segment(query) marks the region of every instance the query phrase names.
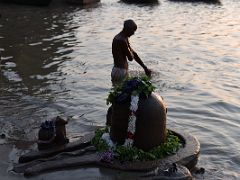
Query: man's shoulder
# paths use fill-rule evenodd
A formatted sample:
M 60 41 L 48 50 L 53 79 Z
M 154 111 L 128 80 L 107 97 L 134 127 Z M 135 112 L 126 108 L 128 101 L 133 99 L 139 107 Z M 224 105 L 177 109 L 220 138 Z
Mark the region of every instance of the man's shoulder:
M 126 42 L 126 38 L 119 33 L 119 34 L 116 35 L 113 40 L 116 41 L 122 42 Z

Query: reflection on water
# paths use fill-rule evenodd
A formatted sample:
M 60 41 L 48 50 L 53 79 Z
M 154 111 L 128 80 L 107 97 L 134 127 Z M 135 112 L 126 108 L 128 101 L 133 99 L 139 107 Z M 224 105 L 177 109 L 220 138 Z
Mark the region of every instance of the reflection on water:
M 132 45 L 146 63 L 153 71 L 152 81 L 156 86 L 158 91 L 164 98 L 168 106 L 168 128 L 173 127 L 190 132 L 200 140 L 201 146 L 201 154 L 199 166 L 205 166 L 207 173 L 203 176 L 207 179 L 234 179 L 239 177 L 239 136 L 238 130 L 240 126 L 239 120 L 240 104 L 239 84 L 240 80 L 240 45 L 238 40 L 240 36 L 239 14 L 240 6 L 239 1 L 222 0 L 221 5 L 215 4 L 178 3 L 166 0 L 150 6 L 123 3 L 110 0 L 106 0 L 92 7 L 81 7 L 67 6 L 55 1 L 48 7 L 44 8 L 0 4 L 0 12 L 2 16 L 0 20 L 0 49 L 2 57 L 0 67 L 0 134 L 4 133 L 8 137 L 0 143 L 17 144 L 19 149 L 25 149 L 20 144 L 31 145 L 36 139 L 36 134 L 40 123 L 45 120 L 60 115 L 71 117 L 67 128 L 70 139 L 74 139 L 91 130 L 93 125 L 104 125 L 107 106 L 105 101 L 108 91 L 111 87 L 110 78 L 110 73 L 112 66 L 111 43 L 113 37 L 121 30 L 123 19 L 132 18 L 138 23 L 138 29 L 134 37 L 130 39 Z M 131 75 L 140 74 L 142 70 L 135 62 L 130 62 Z

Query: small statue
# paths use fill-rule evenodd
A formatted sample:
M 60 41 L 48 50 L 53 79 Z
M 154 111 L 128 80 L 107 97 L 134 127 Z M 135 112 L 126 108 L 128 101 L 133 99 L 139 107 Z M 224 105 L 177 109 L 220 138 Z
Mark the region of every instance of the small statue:
M 69 140 L 66 136 L 66 129 L 65 125 L 67 124 L 67 121 L 62 118 L 58 116 L 56 118 L 51 120 L 52 121 L 46 121 L 42 123 L 40 129 L 38 133 L 38 142 L 37 142 L 39 151 L 40 150 L 43 150 L 51 148 L 56 145 L 61 145 L 65 144 L 69 142 Z

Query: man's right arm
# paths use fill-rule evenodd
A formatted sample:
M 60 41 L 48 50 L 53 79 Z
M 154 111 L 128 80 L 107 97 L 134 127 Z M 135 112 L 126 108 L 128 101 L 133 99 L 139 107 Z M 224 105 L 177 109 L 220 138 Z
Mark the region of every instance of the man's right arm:
M 149 76 L 151 76 L 151 70 L 147 68 L 147 67 L 143 62 L 135 51 L 133 51 L 135 61 L 140 65 L 141 65 L 141 66 L 144 70 L 146 75 Z

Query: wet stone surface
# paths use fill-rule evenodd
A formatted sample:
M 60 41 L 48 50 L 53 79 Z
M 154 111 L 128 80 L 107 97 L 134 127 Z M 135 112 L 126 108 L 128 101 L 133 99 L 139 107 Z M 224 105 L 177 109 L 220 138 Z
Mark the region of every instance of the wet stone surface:
M 171 132 L 174 132 L 184 143 L 183 148 L 180 149 L 176 154 L 165 157 L 165 158 L 153 161 L 135 162 L 121 162 L 115 159 L 110 163 L 102 162 L 99 155 L 95 148 L 91 148 L 90 141 L 95 134 L 91 134 L 86 136 L 82 140 L 77 143 L 76 142 L 70 143 L 64 148 L 64 147 L 55 150 L 42 152 L 36 151 L 30 152 L 20 157 L 20 162 L 26 162 L 17 164 L 13 167 L 13 171 L 19 173 L 23 173 L 28 176 L 33 176 L 44 172 L 57 170 L 76 167 L 83 168 L 90 165 L 97 167 L 103 167 L 120 170 L 127 171 L 132 171 L 145 172 L 152 171 L 159 175 L 159 177 L 163 173 L 172 172 L 176 172 L 173 168 L 168 166 L 174 163 L 180 165 L 176 167 L 184 166 L 190 170 L 194 168 L 197 163 L 200 149 L 200 145 L 197 139 L 193 136 L 187 133 L 179 133 L 175 130 Z M 167 175 L 173 175 L 171 173 Z

